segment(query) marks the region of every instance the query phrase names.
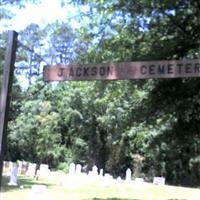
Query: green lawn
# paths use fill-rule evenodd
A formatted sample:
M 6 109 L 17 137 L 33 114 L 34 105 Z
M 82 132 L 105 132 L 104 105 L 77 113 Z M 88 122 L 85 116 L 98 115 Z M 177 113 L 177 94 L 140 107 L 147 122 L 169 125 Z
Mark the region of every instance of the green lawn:
M 51 173 L 51 175 L 45 178 L 37 180 L 23 176 L 19 176 L 19 186 L 16 187 L 7 185 L 8 181 L 8 177 L 3 176 L 3 187 L 1 193 L 1 200 L 11 200 L 15 199 L 26 200 L 38 200 L 42 199 L 47 200 L 200 200 L 200 189 L 186 188 L 182 187 L 164 186 L 156 186 L 151 184 L 143 185 L 138 185 L 122 183 L 114 183 L 110 185 L 106 185 L 101 180 L 97 180 L 85 181 L 88 179 L 69 179 L 65 174 L 59 173 Z M 35 192 L 31 189 L 33 185 L 45 185 L 47 189 L 41 192 L 35 191 Z M 63 181 L 66 184 L 62 184 Z

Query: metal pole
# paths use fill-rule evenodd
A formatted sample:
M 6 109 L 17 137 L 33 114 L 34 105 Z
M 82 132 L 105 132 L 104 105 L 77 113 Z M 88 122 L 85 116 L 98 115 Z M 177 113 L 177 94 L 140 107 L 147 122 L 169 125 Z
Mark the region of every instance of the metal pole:
M 5 57 L 5 61 L 3 73 L 3 80 L 1 88 L 0 105 L 0 190 L 2 186 L 2 180 L 3 164 L 5 151 L 7 136 L 8 115 L 9 110 L 10 100 L 12 85 L 14 70 L 14 66 L 16 53 L 17 45 L 17 38 L 18 34 L 14 31 L 9 31 L 8 34 L 8 40 L 6 53 Z

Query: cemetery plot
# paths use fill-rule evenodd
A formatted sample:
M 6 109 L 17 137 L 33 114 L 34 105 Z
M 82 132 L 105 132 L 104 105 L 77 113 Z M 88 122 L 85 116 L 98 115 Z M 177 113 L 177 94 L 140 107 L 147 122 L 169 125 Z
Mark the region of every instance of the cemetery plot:
M 73 199 L 82 200 L 86 199 L 90 200 L 97 199 L 136 199 L 145 200 L 149 199 L 154 200 L 178 199 L 193 200 L 199 200 L 200 193 L 200 189 L 195 189 L 169 186 L 165 185 L 155 185 L 151 183 L 138 183 L 142 180 L 140 178 L 129 181 L 124 180 L 119 178 L 115 179 L 110 175 L 106 173 L 101 177 L 98 168 L 98 175 L 93 175 L 96 173 L 83 173 L 81 167 L 81 172 L 76 173 L 76 164 L 75 167 L 75 174 L 69 176 L 69 173 L 57 172 L 49 172 L 49 176 L 38 180 L 32 178 L 27 176 L 25 177 L 20 175 L 18 181 L 19 185 L 14 188 L 10 186 L 6 186 L 7 188 L 6 192 L 2 191 L 3 199 L 7 200 L 11 200 L 15 198 L 22 200 L 33 200 L 37 199 L 60 200 Z M 12 188 L 9 193 L 9 187 Z M 95 166 L 91 170 L 95 169 Z

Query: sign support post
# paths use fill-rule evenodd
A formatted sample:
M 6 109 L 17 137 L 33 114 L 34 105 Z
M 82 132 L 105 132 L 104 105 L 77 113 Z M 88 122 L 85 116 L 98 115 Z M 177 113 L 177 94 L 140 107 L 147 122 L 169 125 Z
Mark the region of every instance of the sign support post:
M 5 57 L 5 61 L 3 73 L 3 80 L 1 88 L 0 105 L 0 190 L 2 186 L 2 181 L 3 165 L 5 150 L 6 146 L 7 134 L 8 116 L 10 101 L 12 85 L 13 76 L 14 72 L 14 66 L 16 53 L 17 45 L 17 36 L 18 36 L 17 32 L 13 31 L 9 31 L 8 34 L 8 40 L 6 53 Z

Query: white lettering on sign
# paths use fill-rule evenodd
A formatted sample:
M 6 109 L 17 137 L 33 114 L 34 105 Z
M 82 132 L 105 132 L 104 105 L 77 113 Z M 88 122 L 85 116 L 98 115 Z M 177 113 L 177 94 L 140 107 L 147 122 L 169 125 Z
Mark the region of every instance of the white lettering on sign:
M 151 61 L 119 63 L 102 64 L 98 64 L 94 65 L 93 64 L 81 65 L 62 65 L 44 66 L 44 81 L 54 81 L 77 80 L 109 80 L 138 79 L 161 78 L 169 78 L 192 77 L 200 77 L 200 60 L 170 60 L 168 61 Z

